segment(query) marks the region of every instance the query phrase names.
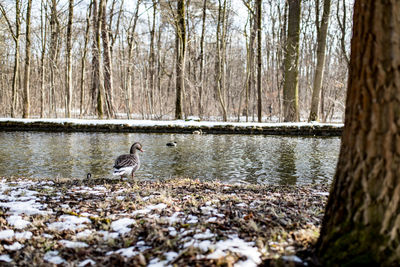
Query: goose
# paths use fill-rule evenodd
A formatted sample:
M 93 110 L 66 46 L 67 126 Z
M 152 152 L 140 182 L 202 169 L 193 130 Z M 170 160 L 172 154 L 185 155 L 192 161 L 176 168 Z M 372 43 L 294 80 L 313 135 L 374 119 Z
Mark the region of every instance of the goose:
M 130 154 L 125 154 L 118 156 L 116 160 L 115 159 L 114 170 L 113 176 L 120 176 L 121 178 L 125 176 L 127 177 L 129 176 L 134 177 L 134 172 L 135 172 L 139 169 L 140 165 L 139 155 L 137 154 L 137 150 L 144 152 L 144 150 L 142 150 L 142 146 L 139 142 L 135 142 L 131 147 L 130 150 Z

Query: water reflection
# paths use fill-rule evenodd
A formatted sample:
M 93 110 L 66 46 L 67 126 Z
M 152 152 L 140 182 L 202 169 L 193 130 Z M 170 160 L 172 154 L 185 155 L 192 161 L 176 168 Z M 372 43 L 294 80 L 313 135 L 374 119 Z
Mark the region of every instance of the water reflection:
M 291 140 L 288 142 L 284 140 L 280 140 L 279 143 L 278 150 L 275 152 L 278 156 L 277 169 L 280 179 L 279 184 L 296 184 L 297 180 L 296 159 L 295 149 L 296 145 L 295 140 Z
M 270 136 L 216 135 L 147 134 L 124 133 L 119 134 L 109 133 L 46 133 L 24 132 L 0 132 L 0 176 L 65 177 L 73 177 L 84 178 L 89 171 L 96 177 L 111 177 L 114 160 L 118 155 L 128 153 L 133 142 L 140 141 L 146 152 L 140 153 L 142 165 L 136 176 L 142 179 L 162 179 L 179 176 L 207 180 L 220 180 L 226 182 L 270 183 L 281 184 L 312 183 L 329 183 L 333 176 L 337 160 L 340 142 L 339 138 L 314 138 Z M 174 147 L 167 147 L 166 143 L 176 141 L 178 145 Z

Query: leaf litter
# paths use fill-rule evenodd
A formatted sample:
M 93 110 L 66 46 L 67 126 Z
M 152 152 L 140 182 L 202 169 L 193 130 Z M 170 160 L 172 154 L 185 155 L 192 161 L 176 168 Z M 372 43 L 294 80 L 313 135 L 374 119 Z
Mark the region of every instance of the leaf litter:
M 295 253 L 309 248 L 317 239 L 327 197 L 328 185 L 304 185 L 294 186 L 272 185 L 230 185 L 217 182 L 203 182 L 187 179 L 175 179 L 167 181 L 129 181 L 102 179 L 80 180 L 69 179 L 45 180 L 9 177 L 0 179 L 0 264 L 8 264 L 20 266 L 27 265 L 109 266 L 113 265 L 130 266 L 243 266 L 272 265 L 273 260 L 280 258 L 295 264 L 308 264 Z

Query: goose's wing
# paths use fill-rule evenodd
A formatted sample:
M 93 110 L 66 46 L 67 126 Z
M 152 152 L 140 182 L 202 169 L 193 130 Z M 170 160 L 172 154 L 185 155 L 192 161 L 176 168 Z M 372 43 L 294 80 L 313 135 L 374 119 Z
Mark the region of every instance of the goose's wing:
M 133 155 L 129 154 L 125 154 L 118 157 L 115 162 L 114 167 L 115 169 L 119 169 L 125 167 L 131 167 L 135 168 L 138 164 L 139 162 L 138 158 Z

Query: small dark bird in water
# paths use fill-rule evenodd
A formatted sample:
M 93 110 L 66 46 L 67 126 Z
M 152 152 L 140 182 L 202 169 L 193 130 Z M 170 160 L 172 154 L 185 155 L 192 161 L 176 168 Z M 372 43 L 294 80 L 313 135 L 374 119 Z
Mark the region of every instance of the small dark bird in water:
M 92 175 L 91 173 L 87 173 L 87 177 L 85 178 L 90 179 L 91 179 Z
M 139 142 L 135 142 L 131 147 L 130 150 L 130 154 L 128 154 L 120 155 L 116 160 L 114 166 L 114 171 L 113 175 L 122 177 L 127 176 L 131 176 L 133 179 L 134 175 L 134 171 L 135 173 L 140 167 L 140 163 L 139 156 L 137 153 L 138 150 L 142 152 L 144 152 L 144 150 L 142 150 L 142 146 Z
M 177 142 L 173 141 L 175 142 L 169 142 L 165 145 L 167 146 L 174 147 L 172 146 L 177 146 Z

